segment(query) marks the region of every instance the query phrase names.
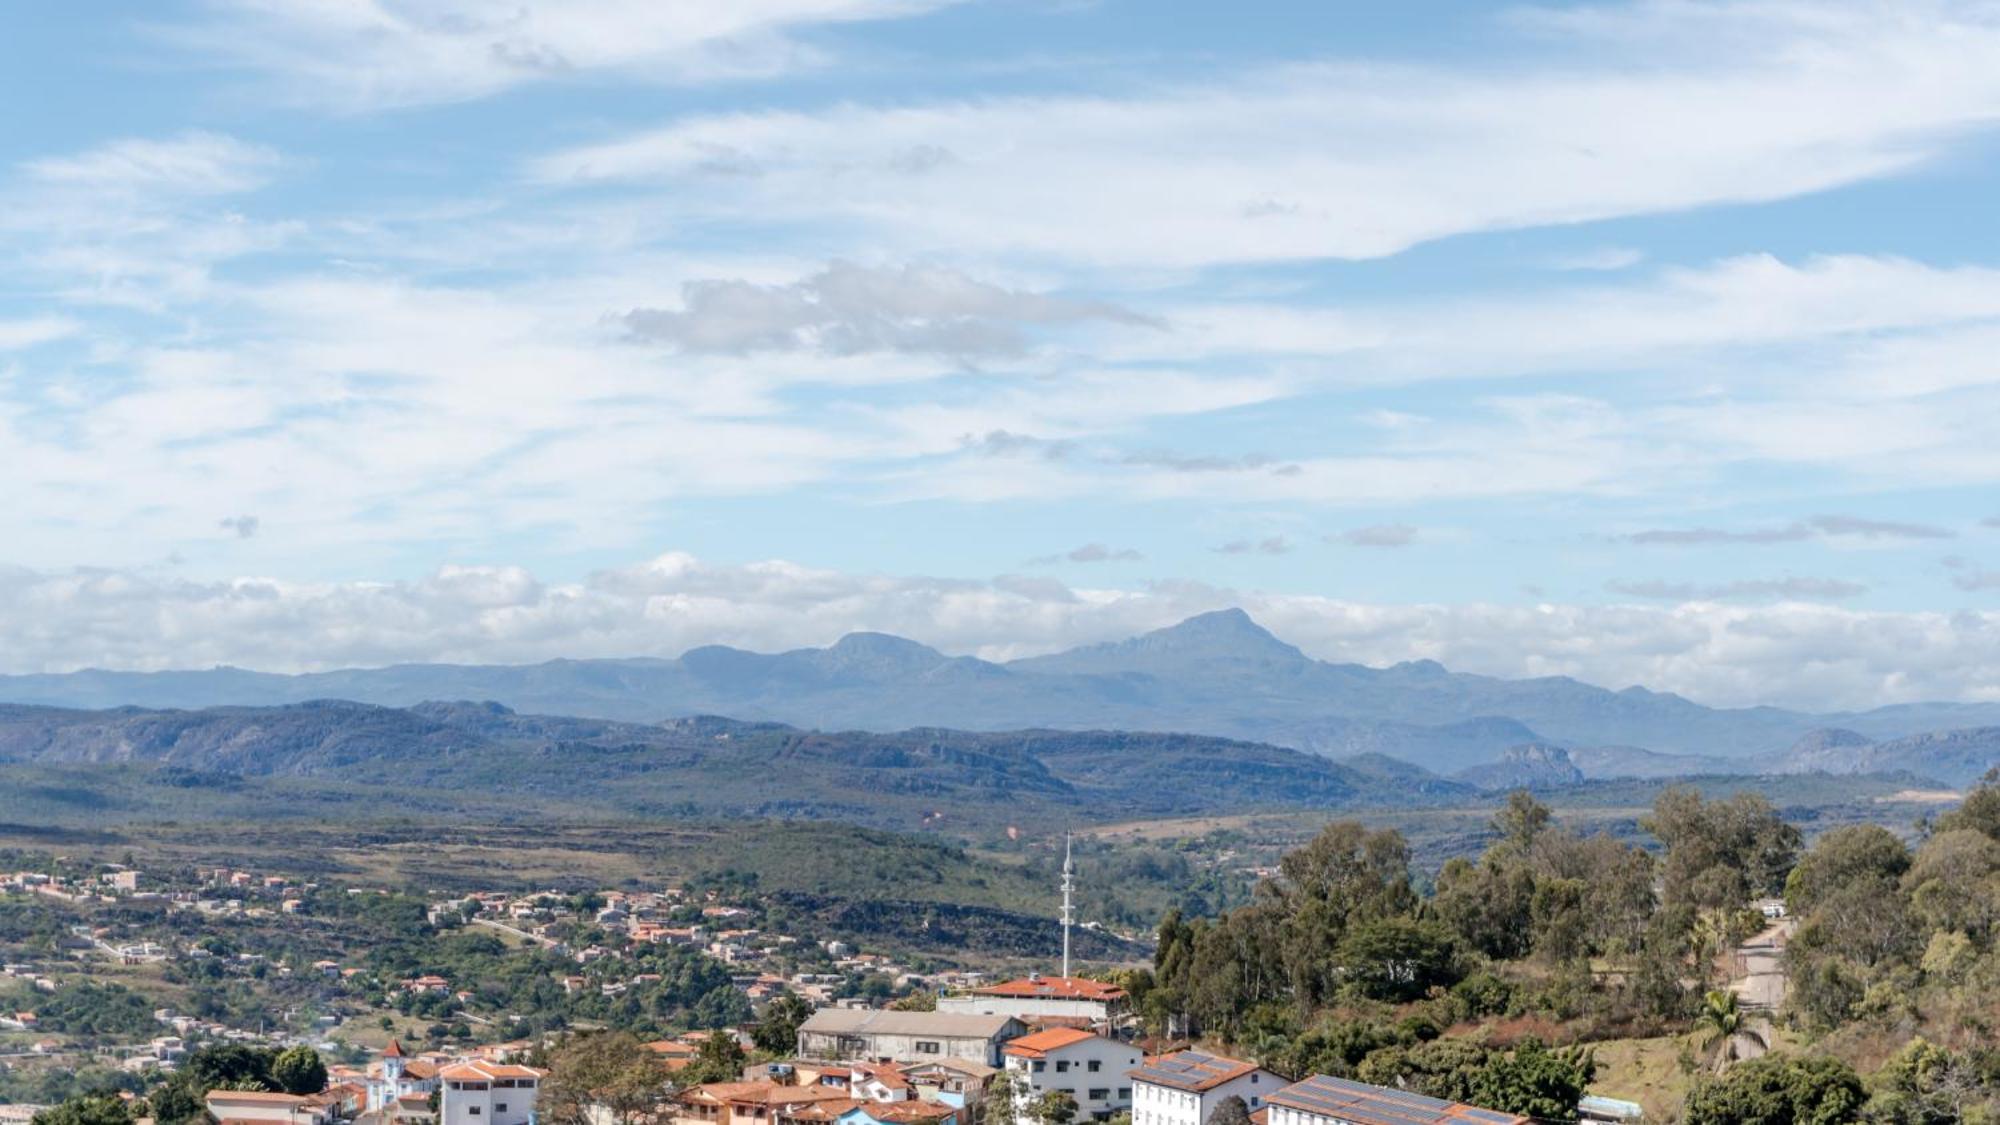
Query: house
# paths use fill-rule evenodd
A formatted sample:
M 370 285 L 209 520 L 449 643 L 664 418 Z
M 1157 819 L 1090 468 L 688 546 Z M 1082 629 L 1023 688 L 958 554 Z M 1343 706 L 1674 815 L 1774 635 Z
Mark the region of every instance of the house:
M 234 1122 L 266 1122 L 281 1125 L 323 1125 L 330 1118 L 327 1107 L 315 1104 L 308 1097 L 264 1091 L 232 1091 L 219 1089 L 208 1092 L 205 1098 L 205 1106 L 211 1116 L 224 1125 Z
M 784 1125 L 815 1120 L 830 1121 L 830 1116 L 808 1112 L 824 1103 L 838 1103 L 838 1110 L 843 1112 L 859 1104 L 842 1086 L 792 1085 L 766 1080 L 701 1084 L 681 1092 L 675 1099 L 675 1120 L 678 1125 Z
M 1530 1118 L 1428 1097 L 1401 1090 L 1325 1076 L 1315 1076 L 1276 1091 L 1266 1098 L 1269 1125 L 1530 1125 Z
M 946 1058 L 938 1060 L 904 1065 L 902 1073 L 916 1088 L 923 1099 L 976 1109 L 986 1089 L 999 1069 L 975 1061 L 956 1058 Z
M 1003 1045 L 1026 1030 L 1022 1022 L 1012 1017 L 981 1014 L 836 1008 L 816 1010 L 798 1029 L 798 1053 L 805 1058 L 838 1059 L 886 1059 L 910 1063 L 943 1058 L 961 1058 L 998 1066 Z
M 1287 1085 L 1284 1080 L 1250 1062 L 1238 1061 L 1190 1049 L 1150 1059 L 1129 1075 L 1133 1090 L 1132 1113 L 1134 1125 L 1205 1125 L 1216 1107 L 1232 1095 L 1241 1099 L 1249 1112 L 1262 1110 L 1265 1097 Z
M 438 1089 L 438 1067 L 427 1060 L 407 1057 L 399 1041 L 393 1039 L 378 1061 L 369 1068 L 366 1083 L 365 1109 L 372 1113 L 392 1108 L 399 1099 L 414 1097 L 428 1103 L 429 1096 Z
M 1143 1061 L 1140 1052 L 1131 1045 L 1073 1028 L 1052 1028 L 1015 1039 L 1004 1048 L 1006 1070 L 1022 1108 L 1016 1116 L 1027 1117 L 1027 1105 L 1047 1093 L 1059 1091 L 1072 1095 L 1080 1115 L 1103 1120 L 1132 1105 L 1133 1093 L 1129 1074 Z
M 440 1125 L 530 1125 L 534 1120 L 540 1082 L 546 1072 L 531 1067 L 468 1060 L 445 1067 L 438 1072 L 441 1088 Z
M 1129 1011 L 1129 996 L 1123 987 L 1086 978 L 1057 976 L 1047 978 L 1037 974 L 970 990 L 960 994 L 940 997 L 937 1004 L 938 1011 L 1009 1015 L 1030 1023 L 1051 1018 L 1094 1024 L 1108 1024 L 1123 1018 Z

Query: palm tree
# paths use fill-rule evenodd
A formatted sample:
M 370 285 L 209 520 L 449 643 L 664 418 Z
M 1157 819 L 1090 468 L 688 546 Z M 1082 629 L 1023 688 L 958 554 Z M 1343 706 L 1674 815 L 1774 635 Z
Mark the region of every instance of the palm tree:
M 1738 1041 L 1746 1039 L 1756 1044 L 1760 1052 L 1768 1046 L 1765 1040 L 1748 1026 L 1746 1014 L 1741 1009 L 1738 994 L 1728 990 L 1712 990 L 1707 992 L 1697 1013 L 1693 1035 L 1696 1049 L 1704 1053 L 1712 1053 L 1714 1065 L 1718 1073 L 1738 1059 Z

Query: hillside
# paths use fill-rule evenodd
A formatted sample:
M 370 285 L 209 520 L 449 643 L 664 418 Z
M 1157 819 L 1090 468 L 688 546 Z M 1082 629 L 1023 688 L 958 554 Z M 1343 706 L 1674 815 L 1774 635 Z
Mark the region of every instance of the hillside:
M 150 771 L 164 804 L 180 803 L 171 790 L 195 787 L 225 790 L 262 778 L 368 794 L 377 813 L 418 811 L 442 794 L 475 794 L 494 802 L 531 795 L 535 805 L 643 815 L 725 815 L 830 819 L 895 827 L 989 828 L 1017 823 L 1085 822 L 1120 817 L 1412 804 L 1467 796 L 1471 789 L 1419 771 L 1398 778 L 1373 774 L 1292 749 L 1191 735 L 1058 731 L 971 732 L 920 728 L 891 734 L 830 733 L 704 717 L 653 725 L 517 713 L 496 704 L 432 703 L 401 710 L 347 702 L 313 702 L 266 708 L 225 707 L 196 711 L 81 711 L 12 706 L 0 708 L 0 762 L 62 774 L 67 785 L 109 765 Z
M 1412 661 L 1385 668 L 1314 660 L 1235 610 L 1202 615 L 1129 640 L 1003 663 L 945 654 L 903 638 L 855 633 L 826 648 L 762 654 L 718 646 L 696 648 L 675 659 L 563 660 L 524 666 L 411 665 L 286 676 L 231 669 L 141 674 L 103 671 L 0 677 L 0 701 L 71 708 L 265 706 L 336 698 L 401 708 L 436 699 L 492 699 L 517 711 L 643 723 L 708 713 L 819 728 L 894 731 L 931 727 L 991 732 L 1018 728 L 1164 730 L 1289 746 L 1338 758 L 1380 752 L 1444 773 L 1487 763 L 1510 746 L 1541 742 L 1568 747 L 1614 746 L 1762 765 L 1817 728 L 1842 727 L 1874 740 L 1891 740 L 1946 727 L 2000 726 L 2000 704 L 1911 704 L 1856 714 L 1813 715 L 1772 708 L 1716 709 L 1636 686 L 1615 692 L 1560 676 L 1519 681 L 1453 672 L 1431 661 Z

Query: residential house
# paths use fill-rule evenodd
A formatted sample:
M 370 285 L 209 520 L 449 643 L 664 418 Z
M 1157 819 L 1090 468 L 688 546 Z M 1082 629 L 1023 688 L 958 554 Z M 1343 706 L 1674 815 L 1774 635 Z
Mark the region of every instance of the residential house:
M 962 1013 L 829 1008 L 816 1011 L 798 1029 L 798 1052 L 802 1057 L 829 1059 L 886 1059 L 905 1063 L 957 1057 L 999 1066 L 1002 1046 L 1026 1030 L 1020 1020 L 1007 1016 Z
M 1075 1101 L 1080 1115 L 1103 1120 L 1132 1105 L 1133 1093 L 1129 1074 L 1143 1062 L 1137 1047 L 1075 1028 L 1057 1027 L 1014 1039 L 1004 1047 L 1005 1068 L 1025 1117 L 1027 1104 L 1052 1091 L 1068 1092 Z
M 475 1061 L 466 1061 L 444 1067 L 439 1072 L 441 1087 L 440 1125 L 530 1125 L 534 1122 L 540 1083 L 546 1072 L 531 1067 Z
M 1193 1050 L 1186 1050 L 1150 1059 L 1131 1073 L 1133 1125 L 1205 1125 L 1216 1106 L 1231 1096 L 1240 1098 L 1249 1112 L 1261 1111 L 1266 1097 L 1288 1084 L 1282 1079 L 1250 1062 L 1240 1061 Z
M 1266 1098 L 1269 1125 L 1530 1125 L 1530 1118 L 1428 1097 L 1398 1089 L 1376 1086 L 1328 1076 L 1315 1076 L 1276 1091 Z

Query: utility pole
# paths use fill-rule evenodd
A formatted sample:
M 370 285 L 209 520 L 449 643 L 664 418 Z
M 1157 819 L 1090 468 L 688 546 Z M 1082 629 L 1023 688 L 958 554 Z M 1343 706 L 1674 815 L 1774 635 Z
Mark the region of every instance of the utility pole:
M 1062 965 L 1061 976 L 1066 979 L 1071 976 L 1071 929 L 1073 922 L 1073 872 L 1071 834 L 1065 831 L 1065 856 L 1062 872 Z

